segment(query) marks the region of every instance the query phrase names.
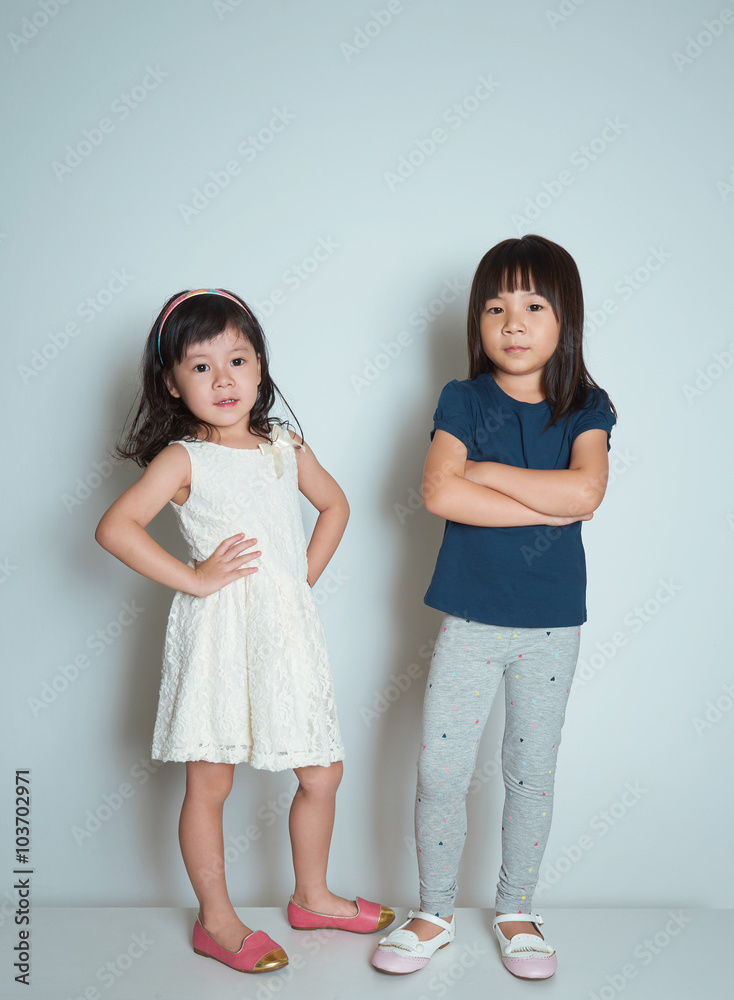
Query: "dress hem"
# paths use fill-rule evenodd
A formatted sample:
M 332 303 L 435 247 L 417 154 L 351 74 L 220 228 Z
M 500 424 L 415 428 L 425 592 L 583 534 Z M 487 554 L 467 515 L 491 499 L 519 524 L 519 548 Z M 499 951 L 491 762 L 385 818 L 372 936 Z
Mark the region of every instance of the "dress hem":
M 303 753 L 300 760 L 296 760 L 294 755 L 289 754 L 277 755 L 277 762 L 273 755 L 263 756 L 255 755 L 243 756 L 235 752 L 228 754 L 217 754 L 213 756 L 202 755 L 201 751 L 189 751 L 185 750 L 161 751 L 161 755 L 156 754 L 154 747 L 151 753 L 151 761 L 170 762 L 204 761 L 215 763 L 249 763 L 254 769 L 273 771 L 273 772 L 307 766 L 328 766 L 332 763 L 345 759 L 344 747 L 332 749 L 327 755 L 322 754 L 313 759 L 303 760 Z

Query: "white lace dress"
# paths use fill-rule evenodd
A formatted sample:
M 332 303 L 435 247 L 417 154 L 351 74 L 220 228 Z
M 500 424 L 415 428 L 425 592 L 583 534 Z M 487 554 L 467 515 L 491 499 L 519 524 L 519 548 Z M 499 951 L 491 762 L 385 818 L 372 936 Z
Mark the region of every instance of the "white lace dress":
M 274 423 L 270 442 L 253 449 L 238 449 L 201 440 L 180 440 L 191 461 L 191 493 L 182 506 L 171 502 L 190 553 L 189 566 L 208 557 L 223 540 L 243 530 L 263 554 L 247 564 L 260 567 L 203 599 L 177 590 L 172 601 L 166 630 L 158 706 L 152 745 L 152 759 L 166 761 L 249 762 L 253 767 L 273 771 L 309 765 L 325 765 L 344 758 L 325 636 L 307 574 L 306 542 L 300 507 L 295 446 L 288 430 Z

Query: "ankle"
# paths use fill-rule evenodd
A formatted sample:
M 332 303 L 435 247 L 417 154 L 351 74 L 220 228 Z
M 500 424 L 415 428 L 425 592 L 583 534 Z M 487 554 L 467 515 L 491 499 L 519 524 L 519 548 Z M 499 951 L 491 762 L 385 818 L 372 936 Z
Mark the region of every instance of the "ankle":
M 293 891 L 292 898 L 296 905 L 309 909 L 317 911 L 331 898 L 332 894 L 325 887 L 319 890 L 315 890 L 305 891 L 297 888 Z
M 233 909 L 217 908 L 206 908 L 200 905 L 199 912 L 199 917 L 200 921 L 206 929 L 221 927 L 231 924 L 238 923 L 242 923 Z

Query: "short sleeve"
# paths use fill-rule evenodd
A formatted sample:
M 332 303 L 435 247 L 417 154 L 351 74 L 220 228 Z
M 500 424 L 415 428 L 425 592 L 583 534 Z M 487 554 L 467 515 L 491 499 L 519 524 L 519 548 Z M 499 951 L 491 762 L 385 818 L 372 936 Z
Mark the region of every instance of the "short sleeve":
M 594 390 L 584 409 L 577 414 L 571 435 L 571 444 L 580 433 L 590 429 L 603 429 L 607 431 L 607 452 L 611 446 L 611 431 L 617 419 L 611 408 L 608 395 L 604 390 Z
M 457 438 L 470 450 L 472 446 L 474 436 L 468 409 L 468 401 L 458 380 L 453 380 L 442 389 L 433 417 L 434 427 L 429 434 L 432 442 L 436 429 L 443 429 Z

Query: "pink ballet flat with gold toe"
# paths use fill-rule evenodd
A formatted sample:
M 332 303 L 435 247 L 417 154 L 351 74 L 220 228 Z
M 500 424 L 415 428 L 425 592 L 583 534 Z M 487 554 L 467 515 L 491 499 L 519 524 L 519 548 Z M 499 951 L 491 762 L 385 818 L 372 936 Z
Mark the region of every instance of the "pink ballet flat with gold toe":
M 276 970 L 288 964 L 288 958 L 284 950 L 262 930 L 252 932 L 244 938 L 241 948 L 236 952 L 229 951 L 220 945 L 207 933 L 198 913 L 193 932 L 193 948 L 197 954 L 217 960 L 238 972 L 257 973 Z
M 394 920 L 395 914 L 393 910 L 376 903 L 365 900 L 358 896 L 355 901 L 358 908 L 357 914 L 350 916 L 327 915 L 296 905 L 291 894 L 287 910 L 288 921 L 295 930 L 310 930 L 326 928 L 342 930 L 365 934 L 380 931 Z

